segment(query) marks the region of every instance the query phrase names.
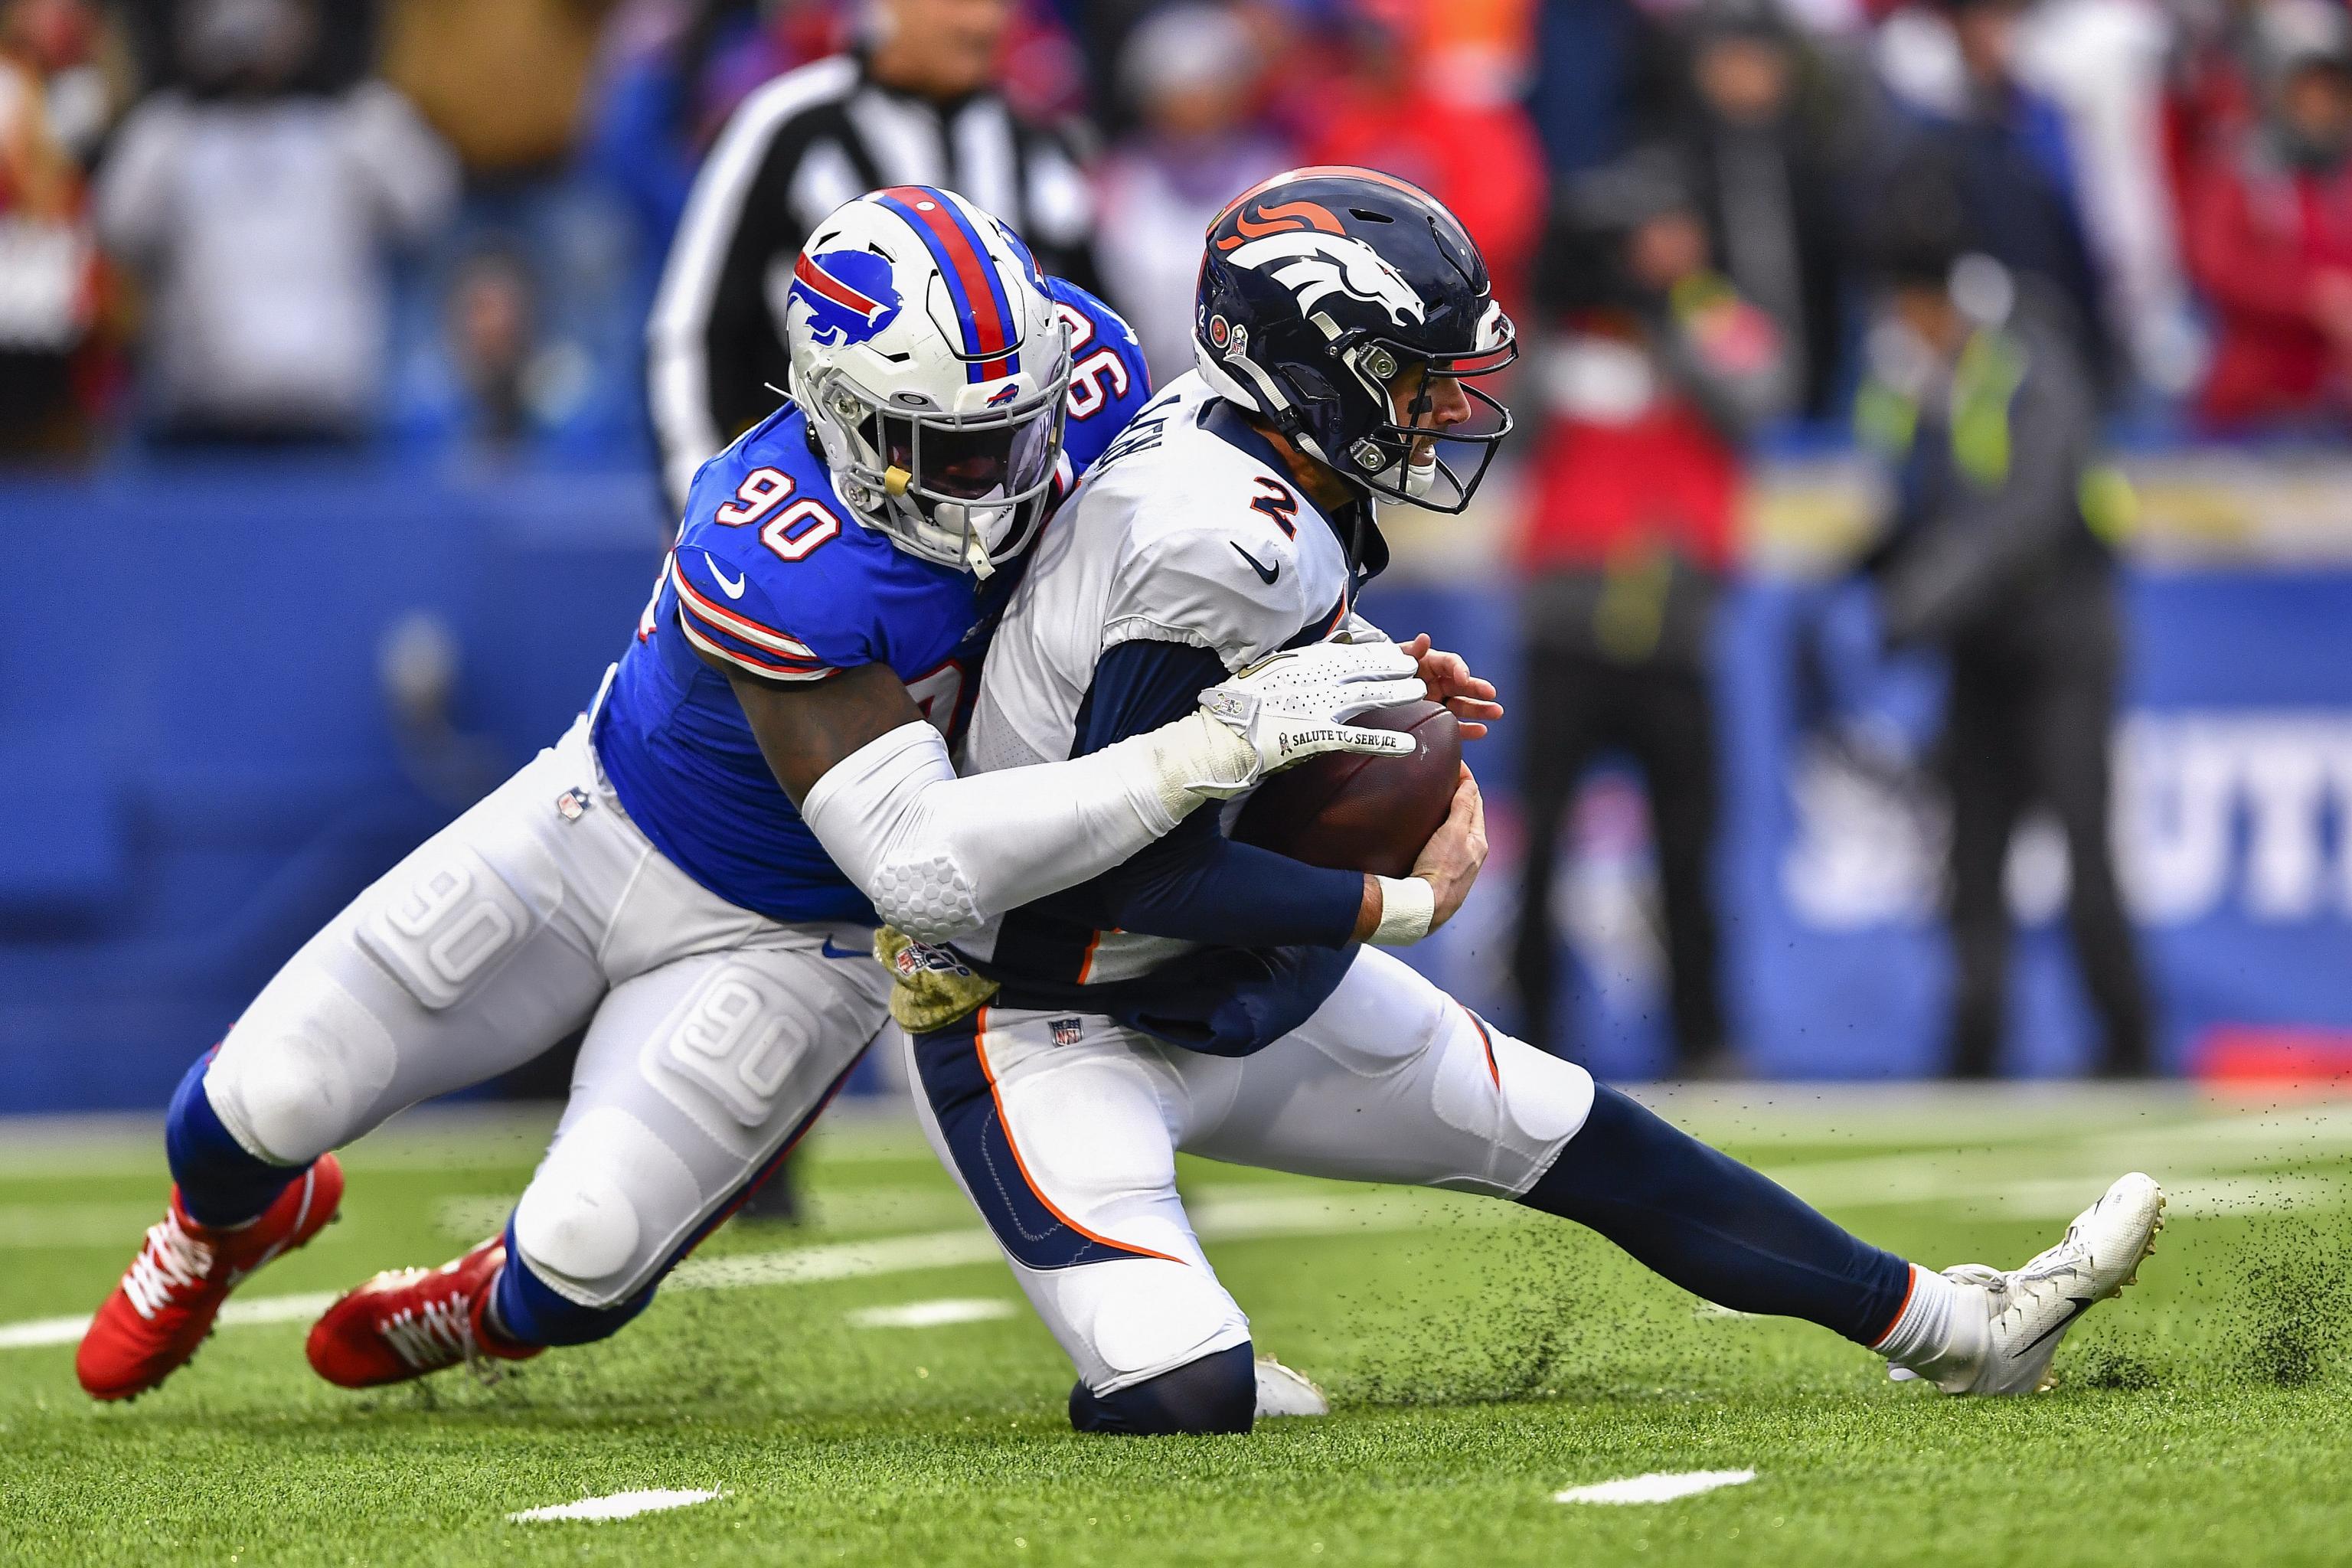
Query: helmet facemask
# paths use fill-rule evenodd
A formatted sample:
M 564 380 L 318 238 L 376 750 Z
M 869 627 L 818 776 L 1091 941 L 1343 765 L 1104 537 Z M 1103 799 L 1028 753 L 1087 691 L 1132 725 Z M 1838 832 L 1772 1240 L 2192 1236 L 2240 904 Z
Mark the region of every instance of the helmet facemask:
M 1070 363 L 1066 351 L 1057 354 L 1054 376 L 1039 388 L 991 407 L 947 412 L 908 392 L 887 400 L 865 389 L 838 364 L 821 371 L 805 390 L 826 418 L 830 461 L 843 501 L 915 554 L 985 577 L 1026 548 L 1045 517 L 1062 447 Z
M 1481 324 L 1480 338 L 1492 342 L 1469 353 L 1432 355 L 1399 342 L 1371 337 L 1341 355 L 1342 363 L 1376 400 L 1386 416 L 1344 451 L 1323 456 L 1346 477 L 1375 495 L 1444 514 L 1458 514 L 1467 508 L 1513 422 L 1508 408 L 1473 382 L 1503 370 L 1517 359 L 1517 344 L 1507 319 L 1490 308 L 1490 321 Z M 1471 408 L 1468 419 L 1443 429 L 1431 424 L 1436 382 L 1454 380 Z M 1412 391 L 1400 412 L 1395 389 L 1411 378 Z

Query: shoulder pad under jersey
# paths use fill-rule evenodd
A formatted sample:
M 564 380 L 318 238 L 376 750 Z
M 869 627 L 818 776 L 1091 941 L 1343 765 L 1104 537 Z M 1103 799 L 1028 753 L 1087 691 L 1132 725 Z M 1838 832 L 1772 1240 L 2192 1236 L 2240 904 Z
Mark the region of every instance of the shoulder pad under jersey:
M 1349 583 L 1345 556 L 1328 525 L 1288 476 L 1199 426 L 1197 402 L 1180 403 L 1162 439 L 1100 469 L 1077 494 L 1077 526 L 1085 536 L 1117 540 L 1121 557 L 1112 570 L 1103 647 L 1142 637 L 1179 641 L 1210 648 L 1233 669 L 1286 646 L 1324 636 L 1344 616 Z
M 1063 279 L 1048 278 L 1046 290 L 1071 328 L 1072 370 L 1064 447 L 1075 471 L 1082 474 L 1152 395 L 1150 377 L 1139 340 L 1125 320 L 1093 293 Z
M 882 658 L 874 631 L 876 595 L 862 589 L 862 580 L 887 561 L 888 544 L 855 523 L 834 492 L 828 470 L 806 445 L 803 416 L 789 404 L 704 466 L 695 479 L 668 572 L 682 629 L 696 647 L 770 680 L 812 680 Z

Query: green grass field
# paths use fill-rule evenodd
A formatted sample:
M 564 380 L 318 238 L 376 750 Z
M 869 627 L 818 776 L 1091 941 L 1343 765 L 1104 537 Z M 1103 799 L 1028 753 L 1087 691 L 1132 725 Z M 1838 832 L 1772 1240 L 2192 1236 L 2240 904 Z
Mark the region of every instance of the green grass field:
M 91 1310 L 158 1209 L 163 1180 L 152 1129 L 0 1123 L 0 1562 L 280 1563 L 699 1562 L 1479 1563 L 2006 1562 L 2099 1563 L 2343 1562 L 2352 1551 L 2347 1335 L 2352 1310 L 2352 1107 L 2219 1108 L 2180 1094 L 2042 1090 L 1971 1096 L 1759 1088 L 1665 1100 L 1667 1113 L 1774 1173 L 1874 1239 L 1930 1263 L 2022 1261 L 2116 1173 L 2144 1167 L 2173 1191 L 2172 1222 L 2136 1289 L 2092 1314 L 2062 1351 L 2057 1393 L 1976 1405 L 1889 1383 L 1871 1358 L 1808 1326 L 1722 1315 L 1640 1271 L 1598 1238 L 1505 1205 L 1189 1164 L 1186 1189 L 1218 1269 L 1253 1315 L 1258 1344 L 1323 1383 L 1336 1413 L 1233 1439 L 1092 1440 L 1069 1433 L 1061 1410 L 1072 1374 L 908 1121 L 836 1114 L 803 1160 L 812 1223 L 722 1229 L 632 1329 L 607 1343 L 549 1354 L 489 1387 L 457 1373 L 368 1397 L 317 1382 L 300 1353 L 314 1295 L 389 1266 L 441 1262 L 488 1230 L 530 1172 L 545 1119 L 446 1114 L 398 1123 L 352 1151 L 344 1221 L 240 1292 L 245 1313 L 164 1389 L 127 1407 L 95 1408 L 73 1384 L 70 1342 L 37 1321 Z M 1752 1468 L 1754 1482 L 1655 1506 L 1562 1506 L 1557 1490 L 1647 1472 Z M 719 1490 L 717 1501 L 614 1522 L 508 1523 L 508 1512 L 646 1487 Z M 944 1300 L 963 1321 L 873 1327 L 859 1313 Z

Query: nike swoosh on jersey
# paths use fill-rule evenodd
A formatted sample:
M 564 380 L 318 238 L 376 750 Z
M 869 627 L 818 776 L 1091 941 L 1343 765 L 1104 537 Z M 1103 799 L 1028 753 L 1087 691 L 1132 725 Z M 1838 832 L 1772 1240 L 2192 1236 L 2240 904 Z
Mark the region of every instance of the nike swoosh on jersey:
M 1236 552 L 1255 571 L 1260 579 L 1268 585 L 1275 584 L 1279 575 L 1282 565 L 1279 562 L 1270 567 L 1260 562 L 1236 542 L 1230 542 Z
M 821 943 L 821 956 L 831 959 L 856 959 L 871 957 L 870 952 L 864 950 L 836 948 L 828 936 Z
M 723 572 L 716 559 L 706 552 L 706 562 L 716 584 L 731 599 L 740 600 L 746 590 L 747 575 L 740 575 L 730 582 Z

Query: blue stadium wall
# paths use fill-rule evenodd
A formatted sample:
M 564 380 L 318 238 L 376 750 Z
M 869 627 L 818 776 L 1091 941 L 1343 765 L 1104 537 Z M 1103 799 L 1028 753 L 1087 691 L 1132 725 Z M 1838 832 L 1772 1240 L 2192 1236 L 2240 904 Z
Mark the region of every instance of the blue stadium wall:
M 0 1112 L 155 1106 L 286 955 L 366 881 L 570 722 L 631 635 L 667 531 L 648 483 L 637 475 L 457 473 L 221 464 L 0 486 Z M 2352 1025 L 2352 576 L 2205 571 L 2135 576 L 2126 829 L 2170 1061 L 2219 1024 Z M 1914 747 L 1933 728 L 1933 670 L 1875 666 L 1850 597 L 1814 584 L 1751 584 L 1727 604 L 1719 641 L 1727 826 L 1718 868 L 1731 1016 L 1755 1068 L 1777 1075 L 1856 1078 L 1921 1074 L 1937 1062 L 1948 964 L 1934 920 L 1933 838 L 1891 792 L 1821 760 L 1820 691 Z M 1638 792 L 1603 778 L 1591 819 L 1605 854 L 1569 891 L 1576 1003 L 1561 1041 L 1609 1075 L 1643 1076 L 1665 1061 L 1654 942 L 1645 936 Z M 1475 1005 L 1508 1021 L 1500 963 L 1515 900 L 1510 728 L 1543 721 L 1524 709 L 1473 754 L 1496 807 L 1496 863 L 1470 909 L 1419 958 Z M 2011 1065 L 2025 1074 L 2071 1071 L 2087 1057 L 2090 1037 L 2044 868 L 2018 896 L 2022 912 Z M 421 611 L 449 628 L 460 656 L 452 719 L 467 743 L 454 764 L 400 743 L 377 666 L 387 634 Z M 1370 612 L 1400 635 L 1424 628 L 1507 677 L 1515 656 L 1504 588 L 1399 585 L 1375 589 Z

